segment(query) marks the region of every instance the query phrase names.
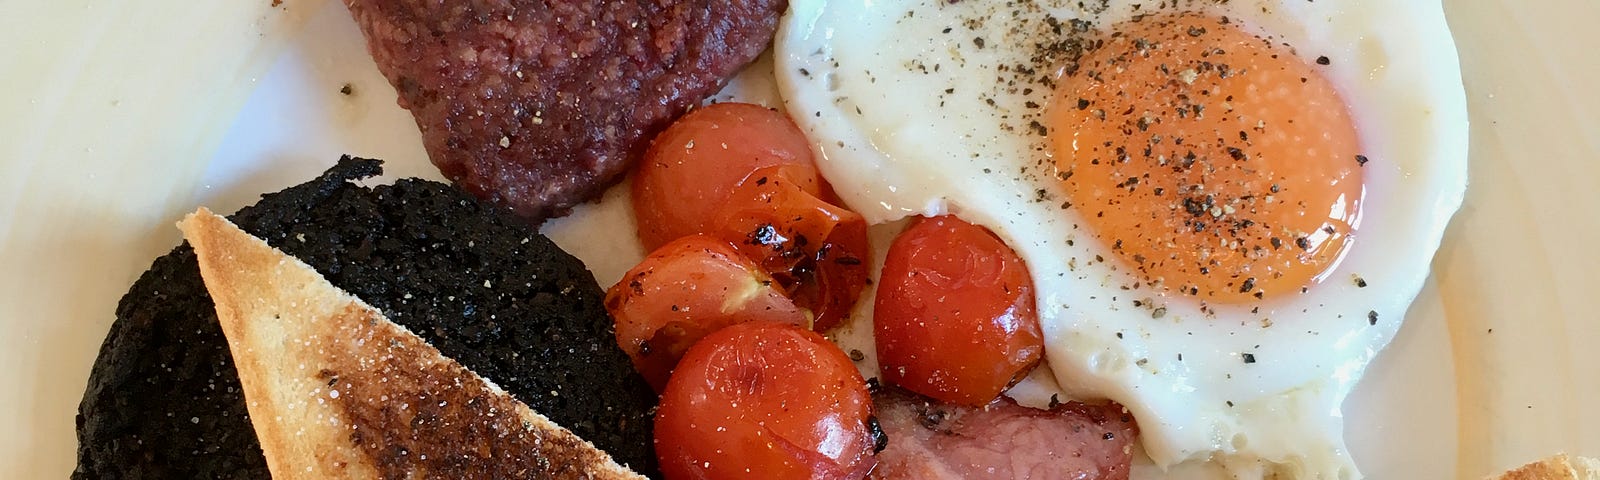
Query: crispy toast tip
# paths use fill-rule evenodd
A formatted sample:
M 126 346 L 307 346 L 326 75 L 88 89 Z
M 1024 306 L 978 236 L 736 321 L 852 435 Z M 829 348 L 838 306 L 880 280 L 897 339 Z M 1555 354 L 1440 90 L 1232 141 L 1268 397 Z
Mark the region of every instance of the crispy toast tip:
M 1600 460 L 1590 458 L 1571 456 L 1563 453 L 1541 459 L 1496 476 L 1489 476 L 1487 480 L 1600 480 Z

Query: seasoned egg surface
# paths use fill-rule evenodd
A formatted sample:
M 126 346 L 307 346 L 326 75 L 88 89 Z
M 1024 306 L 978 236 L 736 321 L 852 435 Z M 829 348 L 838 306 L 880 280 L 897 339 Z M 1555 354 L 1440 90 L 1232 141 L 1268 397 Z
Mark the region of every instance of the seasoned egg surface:
M 1466 182 L 1466 111 L 1455 52 L 1438 2 L 1361 0 L 1184 2 L 1066 1 L 959 2 L 891 0 L 868 2 L 795 1 L 779 33 L 776 71 L 788 111 L 817 143 L 823 172 L 848 205 L 878 224 L 913 215 L 953 213 L 996 232 L 1023 256 L 1035 280 L 1049 366 L 1068 396 L 1112 399 L 1128 406 L 1139 422 L 1147 455 L 1161 467 L 1210 462 L 1244 478 L 1359 478 L 1344 444 L 1340 405 L 1373 357 L 1392 339 L 1421 284 L 1451 214 L 1459 207 Z

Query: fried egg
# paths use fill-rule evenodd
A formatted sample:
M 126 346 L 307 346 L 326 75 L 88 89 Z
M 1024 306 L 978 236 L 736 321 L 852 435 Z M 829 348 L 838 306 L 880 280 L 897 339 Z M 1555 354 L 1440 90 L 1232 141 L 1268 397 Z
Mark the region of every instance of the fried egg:
M 1344 443 L 1341 404 L 1374 356 L 1393 338 L 1421 286 L 1450 217 L 1460 205 L 1466 182 L 1466 109 L 1455 51 L 1439 4 L 1425 1 L 1013 1 L 1009 2 L 885 0 L 866 2 L 795 1 L 779 32 L 775 68 L 785 106 L 818 147 L 820 168 L 844 201 L 876 224 L 911 216 L 953 213 L 997 232 L 1025 259 L 1036 283 L 1048 365 L 1058 386 L 1071 398 L 1116 400 L 1135 414 L 1149 459 L 1162 468 L 1198 464 L 1219 465 L 1240 478 L 1360 478 Z

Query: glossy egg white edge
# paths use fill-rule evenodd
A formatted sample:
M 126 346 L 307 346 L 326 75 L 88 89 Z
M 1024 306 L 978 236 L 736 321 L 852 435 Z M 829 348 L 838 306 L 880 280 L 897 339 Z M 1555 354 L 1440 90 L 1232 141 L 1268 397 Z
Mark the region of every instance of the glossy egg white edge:
M 1118 290 L 1126 278 L 1114 262 L 1092 261 L 1104 248 L 1075 226 L 1075 213 L 1038 200 L 1061 197 L 1057 184 L 1035 171 L 1029 143 L 996 123 L 1014 121 L 1017 111 L 1004 108 L 1022 97 L 996 89 L 991 62 L 1004 59 L 1008 33 L 1000 21 L 969 27 L 959 20 L 983 15 L 978 1 L 931 7 L 905 2 L 794 2 L 779 32 L 775 70 L 787 109 L 817 145 L 821 170 L 848 204 L 877 224 L 911 215 L 953 212 L 998 232 L 1027 260 L 1038 287 L 1049 361 L 1061 386 L 1073 397 L 1116 399 L 1139 419 L 1146 453 L 1159 465 L 1219 463 L 1241 478 L 1359 478 L 1344 444 L 1340 405 L 1373 357 L 1394 337 L 1409 304 L 1421 288 L 1450 216 L 1460 206 L 1466 185 L 1467 112 L 1454 45 L 1438 3 L 1367 1 L 1336 2 L 1245 1 L 1187 6 L 1235 18 L 1296 48 L 1301 56 L 1329 56 L 1333 64 L 1322 68 L 1349 104 L 1367 153 L 1365 206 L 1357 238 L 1345 260 L 1308 294 L 1264 304 L 1255 314 L 1246 307 L 1218 308 L 1210 320 L 1187 300 Z M 1117 1 L 1095 19 L 1100 29 L 1132 15 L 1131 3 Z M 988 49 L 955 46 L 969 37 L 938 36 L 950 25 L 990 39 Z M 1072 2 L 1040 7 L 1058 18 L 1089 18 Z M 1150 296 L 1167 311 L 1160 319 L 1130 303 Z M 928 58 L 962 66 L 927 74 Z M 1359 289 L 1350 278 L 1365 278 L 1369 287 Z M 1255 356 L 1253 365 L 1240 360 L 1245 352 Z M 1001 107 L 984 109 L 990 99 Z

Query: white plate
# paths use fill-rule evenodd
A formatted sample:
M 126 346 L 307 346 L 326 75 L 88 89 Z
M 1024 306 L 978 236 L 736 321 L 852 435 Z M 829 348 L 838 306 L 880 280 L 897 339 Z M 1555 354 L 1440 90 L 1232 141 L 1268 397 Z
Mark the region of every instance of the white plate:
M 0 232 L 0 416 L 0 478 L 63 477 L 74 465 L 73 415 L 91 364 L 122 292 L 154 258 L 178 242 L 172 221 L 200 204 L 225 212 L 252 202 L 257 194 L 301 182 L 327 167 L 341 152 L 383 158 L 391 176 L 439 177 L 426 160 L 415 125 L 366 55 L 359 33 L 339 3 L 326 0 L 199 2 L 175 0 L 16 0 L 0 3 Z M 1345 408 L 1352 451 L 1369 478 L 1473 478 L 1558 451 L 1600 456 L 1600 410 L 1584 407 L 1600 404 L 1600 348 L 1600 274 L 1600 97 L 1587 90 L 1600 71 L 1590 47 L 1600 44 L 1600 5 L 1586 0 L 1460 0 L 1445 3 L 1459 45 L 1473 122 L 1471 190 L 1434 263 L 1435 276 L 1412 308 L 1402 333 L 1374 365 Z M 590 234 L 571 221 L 556 223 L 551 234 L 589 259 L 603 284 L 620 275 L 632 245 L 568 241 Z M 610 202 L 582 214 L 612 219 L 621 212 Z

